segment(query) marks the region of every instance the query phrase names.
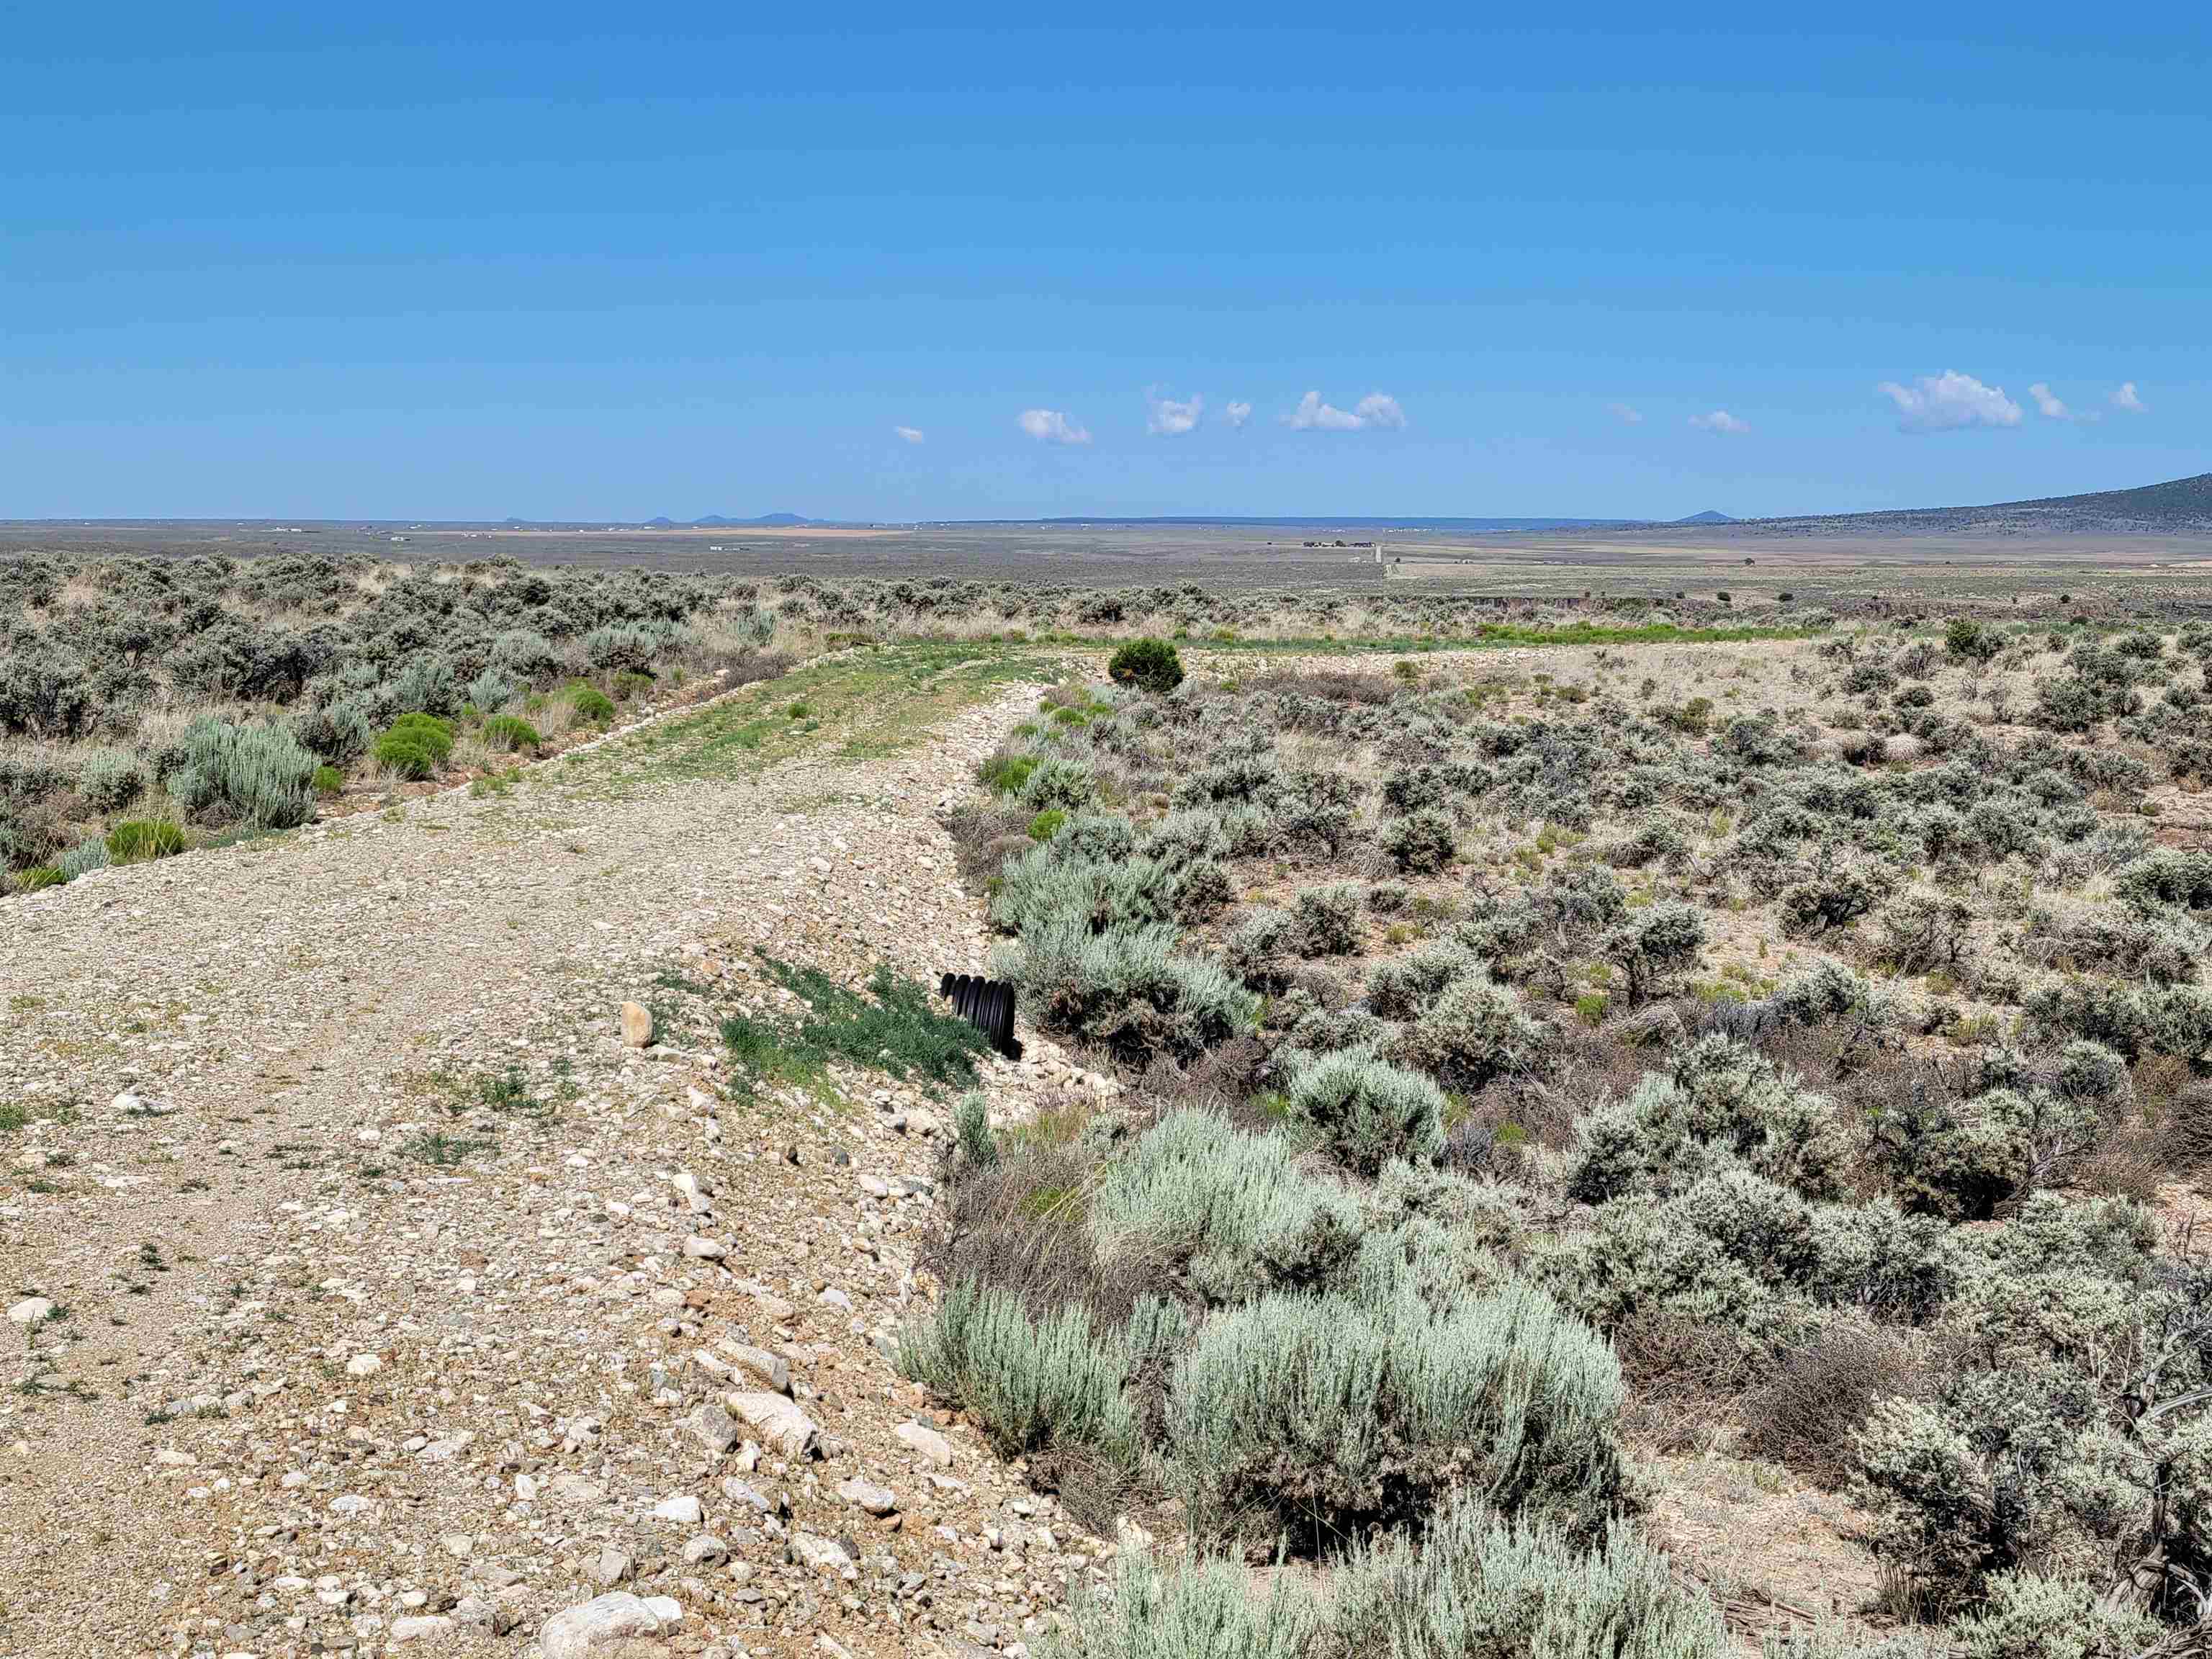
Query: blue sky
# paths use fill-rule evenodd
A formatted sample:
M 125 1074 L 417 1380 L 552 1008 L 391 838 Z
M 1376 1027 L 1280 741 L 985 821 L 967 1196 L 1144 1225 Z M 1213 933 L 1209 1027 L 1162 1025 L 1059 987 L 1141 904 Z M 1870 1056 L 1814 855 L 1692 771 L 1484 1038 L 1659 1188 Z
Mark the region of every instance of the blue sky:
M 1079 514 L 1736 514 L 1981 501 L 2124 485 L 2212 470 L 2212 27 L 2201 11 L 2050 21 L 2017 6 L 1863 10 L 1850 35 L 1778 30 L 1775 9 L 1698 8 L 1693 26 L 1654 32 L 1652 9 L 1586 9 L 1572 31 L 1351 21 L 1359 10 L 1215 9 L 1212 23 L 1064 27 L 1030 7 L 921 25 L 920 10 L 825 8 L 823 30 L 732 22 L 762 8 L 173 7 L 16 9 L 0 115 L 0 516 L 640 517 L 786 511 L 859 519 Z

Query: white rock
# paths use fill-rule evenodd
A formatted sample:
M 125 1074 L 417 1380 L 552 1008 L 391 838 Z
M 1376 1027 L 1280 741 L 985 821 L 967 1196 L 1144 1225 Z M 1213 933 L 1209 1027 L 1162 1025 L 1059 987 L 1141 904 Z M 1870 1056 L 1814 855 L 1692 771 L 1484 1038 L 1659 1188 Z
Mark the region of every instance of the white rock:
M 792 1401 L 777 1394 L 734 1392 L 726 1395 L 724 1403 L 733 1414 L 761 1435 L 779 1455 L 793 1461 L 808 1456 L 818 1448 L 820 1427 Z
M 708 1450 L 719 1455 L 728 1451 L 740 1439 L 740 1431 L 737 1424 L 718 1403 L 709 1400 L 699 1406 L 685 1420 L 685 1426 L 691 1437 Z
M 8 1309 L 7 1316 L 10 1322 L 23 1326 L 30 1326 L 44 1321 L 52 1315 L 55 1305 L 48 1297 L 32 1296 L 15 1303 Z
M 728 1558 L 728 1547 L 725 1541 L 710 1534 L 702 1534 L 689 1540 L 683 1549 L 683 1558 L 687 1564 L 710 1565 L 718 1565 Z
M 454 1620 L 444 1615 L 410 1615 L 394 1619 L 389 1629 L 390 1640 L 395 1644 L 441 1638 L 453 1633 L 455 1628 Z
M 896 1438 L 911 1449 L 940 1468 L 951 1467 L 952 1460 L 952 1448 L 948 1439 L 936 1431 L 917 1422 L 900 1424 L 894 1431 Z
M 794 1559 L 817 1571 L 833 1571 L 846 1578 L 857 1578 L 857 1567 L 840 1544 L 803 1530 L 793 1529 L 790 1536 L 790 1548 Z
M 791 1387 L 788 1362 L 781 1355 L 725 1338 L 718 1346 L 718 1352 L 748 1378 L 765 1385 L 777 1394 L 789 1395 Z
M 870 1515 L 882 1516 L 892 1513 L 897 1507 L 896 1496 L 890 1489 L 856 1477 L 842 1481 L 836 1488 L 840 1496 Z
M 593 1651 L 635 1638 L 663 1634 L 681 1622 L 681 1610 L 671 1597 L 642 1598 L 627 1592 L 613 1592 L 568 1608 L 547 1621 L 541 1632 L 539 1644 L 544 1659 L 586 1659 Z
M 353 1356 L 347 1362 L 345 1369 L 348 1376 L 357 1378 L 372 1376 L 382 1369 L 382 1360 L 375 1354 L 363 1353 Z
M 654 1506 L 653 1514 L 655 1518 L 671 1521 L 687 1525 L 699 1524 L 702 1512 L 699 1499 L 686 1493 L 666 1498 Z
M 727 1247 L 721 1240 L 705 1235 L 693 1235 L 684 1241 L 683 1254 L 690 1258 L 713 1261 L 721 1260 L 727 1255 Z

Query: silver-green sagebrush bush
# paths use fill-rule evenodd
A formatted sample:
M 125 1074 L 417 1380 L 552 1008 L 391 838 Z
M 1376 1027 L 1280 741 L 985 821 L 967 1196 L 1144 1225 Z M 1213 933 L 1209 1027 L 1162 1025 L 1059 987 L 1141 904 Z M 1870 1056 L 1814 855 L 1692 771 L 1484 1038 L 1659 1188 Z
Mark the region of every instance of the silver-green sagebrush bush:
M 1320 1287 L 1334 1280 L 1352 1255 L 1362 1224 L 1357 1205 L 1338 1184 L 1307 1172 L 1291 1146 L 1281 1136 L 1246 1134 L 1216 1113 L 1187 1108 L 1167 1114 L 1106 1169 L 1092 1197 L 1090 1215 L 1097 1250 L 1105 1257 L 1138 1255 L 1159 1262 L 1200 1302 L 1219 1307 L 1269 1288 Z
M 1096 1330 L 1089 1311 L 1072 1304 L 1040 1320 L 1033 1319 L 1017 1296 L 970 1281 L 952 1286 L 933 1314 L 909 1325 L 900 1337 L 900 1371 L 975 1417 L 1002 1455 L 1012 1456 L 1053 1449 L 1083 1449 L 1118 1464 L 1134 1465 L 1140 1451 L 1137 1421 L 1124 1391 L 1130 1372 L 1129 1350 L 1121 1333 Z
M 1346 1049 L 1314 1059 L 1297 1072 L 1286 1092 L 1291 1112 L 1321 1132 L 1334 1158 L 1356 1172 L 1371 1176 L 1393 1158 L 1406 1158 L 1432 1163 L 1443 1146 L 1445 1098 L 1437 1085 L 1425 1074 L 1391 1064 L 1368 1052 Z
M 1400 1537 L 1350 1557 L 1323 1587 L 1281 1573 L 1262 1595 L 1240 1563 L 1191 1559 L 1164 1568 L 1148 1554 L 1133 1552 L 1121 1562 L 1111 1593 L 1083 1599 L 1039 1649 L 1052 1659 L 1358 1659 L 1385 1655 L 1424 1659 L 1722 1659 L 1734 1650 L 1717 1609 L 1709 1600 L 1674 1586 L 1664 1556 L 1616 1528 L 1593 1550 L 1543 1527 L 1504 1522 L 1474 1499 L 1461 1498 L 1436 1516 L 1418 1547 Z
M 1179 931 L 1171 924 L 1116 927 L 1095 933 L 1085 921 L 1055 919 L 1033 929 L 996 957 L 997 971 L 1020 985 L 1024 1008 L 1041 1027 L 1092 1042 L 1126 1063 L 1140 1066 L 1159 1055 L 1188 1060 L 1254 1026 L 1259 1002 L 1212 958 L 1178 952 Z
M 1400 1056 L 1455 1090 L 1477 1091 L 1499 1076 L 1534 1076 L 1546 1071 L 1554 1036 L 1549 1026 L 1527 1014 L 1515 994 L 1478 970 L 1453 978 L 1413 1023 L 1400 1044 Z
M 194 721 L 183 734 L 181 756 L 164 778 L 165 785 L 187 812 L 207 820 L 242 823 L 261 830 L 299 826 L 313 816 L 316 801 L 312 782 L 318 761 L 285 727 L 264 724 L 241 726 L 210 717 Z
M 1619 1504 L 1622 1469 L 1617 1421 L 1625 1395 L 1618 1364 L 1606 1342 L 1532 1285 L 1513 1281 L 1441 1314 L 1404 1295 L 1377 1306 L 1345 1296 L 1271 1296 L 1213 1316 L 1176 1366 L 1168 1401 L 1167 1437 L 1170 1477 L 1200 1532 L 1238 1533 L 1304 1552 L 1337 1548 L 1375 1523 L 1414 1519 L 1446 1491 L 1468 1490 L 1503 1511 L 1546 1519 L 1578 1534 L 1599 1531 Z

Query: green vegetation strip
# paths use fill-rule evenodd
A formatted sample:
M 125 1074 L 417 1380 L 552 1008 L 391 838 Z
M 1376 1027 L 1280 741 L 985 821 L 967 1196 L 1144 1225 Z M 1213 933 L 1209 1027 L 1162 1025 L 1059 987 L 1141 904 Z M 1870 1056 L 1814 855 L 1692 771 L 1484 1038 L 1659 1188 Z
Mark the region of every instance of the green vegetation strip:
M 893 753 L 923 738 L 933 726 L 1009 685 L 1054 678 L 1061 667 L 1056 656 L 1012 643 L 919 641 L 894 645 L 863 647 L 819 660 L 696 711 L 663 720 L 600 752 L 575 757 L 572 765 L 586 772 L 611 765 L 613 781 L 754 775 L 786 759 L 824 746 L 845 759 L 867 759 Z
M 1516 647 L 1668 644 L 1697 645 L 1796 640 L 1816 636 L 1821 630 L 1799 627 L 1743 626 L 1692 628 L 1662 624 L 1622 627 L 1580 623 L 1552 629 L 1498 623 L 1481 625 L 1473 635 L 1364 637 L 1301 636 L 1281 638 L 1189 638 L 1177 642 L 1192 652 L 1321 654 L 1396 654 Z
M 833 1060 L 875 1069 L 902 1080 L 913 1076 L 937 1085 L 971 1082 L 975 1075 L 975 1057 L 985 1048 L 983 1035 L 966 1021 L 945 1013 L 926 987 L 880 964 L 871 980 L 867 997 L 849 991 L 820 971 L 763 957 L 763 966 L 779 985 L 799 997 L 809 1016 L 796 1023 L 743 1013 L 724 1020 L 723 1041 L 743 1071 L 740 1089 L 749 1095 L 764 1083 L 823 1087 Z

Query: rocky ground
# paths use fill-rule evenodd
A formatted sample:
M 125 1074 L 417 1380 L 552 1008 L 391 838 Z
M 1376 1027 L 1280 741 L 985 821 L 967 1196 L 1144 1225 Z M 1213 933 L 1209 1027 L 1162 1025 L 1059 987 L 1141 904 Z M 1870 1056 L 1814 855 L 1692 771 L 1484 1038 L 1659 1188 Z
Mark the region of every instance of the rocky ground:
M 944 719 L 892 742 L 814 744 L 749 772 L 710 710 L 533 771 L 504 795 L 452 794 L 268 842 L 105 872 L 9 904 L 0 921 L 0 1654 L 274 1656 L 318 1653 L 643 1655 L 1021 1653 L 1039 1618 L 1109 1555 L 896 1376 L 884 1352 L 907 1311 L 951 1100 L 872 1073 L 746 1097 L 714 1036 L 723 1014 L 786 1003 L 756 950 L 860 983 L 881 960 L 918 977 L 981 967 L 987 938 L 935 817 L 1039 688 L 986 682 Z M 999 1117 L 1111 1088 L 1032 1038 L 1022 1062 L 988 1061 L 984 1084 Z

